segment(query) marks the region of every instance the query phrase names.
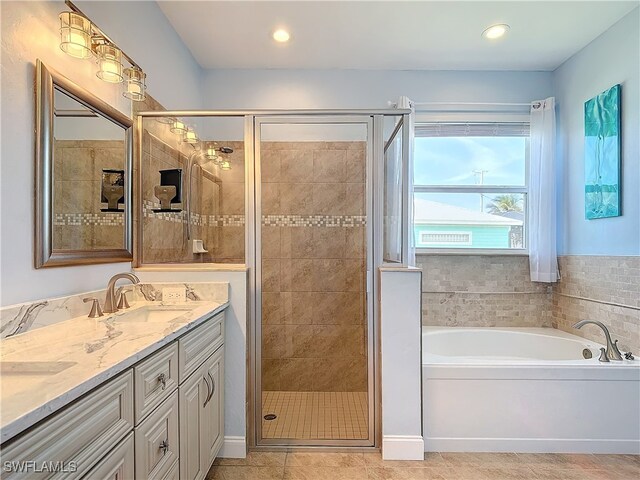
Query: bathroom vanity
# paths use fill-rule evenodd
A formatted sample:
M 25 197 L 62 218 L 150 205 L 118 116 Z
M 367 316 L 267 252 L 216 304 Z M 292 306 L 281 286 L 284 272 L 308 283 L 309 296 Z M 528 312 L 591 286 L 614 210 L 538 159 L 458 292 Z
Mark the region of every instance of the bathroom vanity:
M 229 303 L 195 301 L 176 305 L 159 302 L 139 302 L 131 309 L 95 319 L 83 316 L 3 340 L 2 361 L 2 444 L 3 478 L 46 478 L 56 475 L 68 478 L 105 479 L 204 479 L 222 445 L 224 433 L 224 311 Z

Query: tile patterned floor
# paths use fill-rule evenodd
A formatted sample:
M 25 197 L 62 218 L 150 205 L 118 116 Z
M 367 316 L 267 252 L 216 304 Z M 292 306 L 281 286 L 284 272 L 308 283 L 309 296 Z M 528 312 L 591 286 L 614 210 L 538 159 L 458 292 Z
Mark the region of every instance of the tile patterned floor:
M 263 416 L 267 414 L 275 414 L 278 418 L 269 421 L 262 419 L 263 438 L 314 439 L 364 439 L 368 437 L 367 392 L 302 392 L 280 391 L 265 391 L 263 395 Z
M 383 461 L 379 453 L 311 453 L 299 452 L 250 452 L 246 459 L 217 459 L 206 480 L 635 480 L 640 478 L 640 455 L 605 455 L 484 453 L 426 453 L 424 461 Z

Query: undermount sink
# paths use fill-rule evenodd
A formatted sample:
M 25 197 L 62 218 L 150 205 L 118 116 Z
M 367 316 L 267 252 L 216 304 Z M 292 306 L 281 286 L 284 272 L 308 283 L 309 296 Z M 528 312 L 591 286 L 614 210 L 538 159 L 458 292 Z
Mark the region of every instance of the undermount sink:
M 4 377 L 13 377 L 20 376 L 33 378 L 34 377 L 46 377 L 55 375 L 77 364 L 76 362 L 36 361 L 5 361 L 0 363 L 0 374 Z
M 164 306 L 145 306 L 125 313 L 119 316 L 119 320 L 129 322 L 127 321 L 138 322 L 156 322 L 169 321 L 174 318 L 178 317 L 194 309 L 190 306 L 162 305 Z

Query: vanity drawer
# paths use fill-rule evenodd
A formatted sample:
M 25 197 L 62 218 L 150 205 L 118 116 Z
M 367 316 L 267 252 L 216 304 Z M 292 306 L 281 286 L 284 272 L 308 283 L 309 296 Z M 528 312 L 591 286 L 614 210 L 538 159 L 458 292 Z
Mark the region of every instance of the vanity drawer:
M 135 478 L 134 469 L 134 434 L 132 431 L 128 437 L 124 440 L 94 467 L 82 480 L 129 480 Z
M 17 465 L 29 461 L 40 470 L 45 470 L 41 466 L 60 462 L 64 472 L 58 472 L 57 477 L 68 479 L 81 478 L 131 431 L 134 422 L 133 407 L 133 375 L 130 369 L 124 374 L 110 381 L 72 405 L 55 414 L 20 438 L 2 447 L 2 460 L 4 465 L 8 462 L 13 462 Z M 27 478 L 46 478 L 52 476 L 50 471 L 31 471 Z M 25 473 L 3 471 L 2 479 L 25 478 Z
M 135 405 L 135 424 L 139 424 L 148 414 L 167 398 L 178 385 L 178 347 L 176 342 L 149 357 L 134 367 Z
M 135 469 L 135 480 L 141 480 L 146 479 L 163 480 L 169 473 L 178 459 L 179 442 L 178 425 L 178 392 L 174 391 L 172 395 L 147 417 L 140 425 L 135 428 L 135 450 L 136 454 Z
M 197 328 L 193 331 L 179 339 L 179 381 L 181 383 L 193 372 L 216 350 L 224 343 L 224 312 L 216 315 Z

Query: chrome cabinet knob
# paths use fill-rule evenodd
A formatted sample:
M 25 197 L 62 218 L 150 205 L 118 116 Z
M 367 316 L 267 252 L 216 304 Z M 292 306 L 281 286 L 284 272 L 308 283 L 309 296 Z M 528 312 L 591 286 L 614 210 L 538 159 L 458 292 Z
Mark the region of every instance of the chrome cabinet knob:
M 164 440 L 160 443 L 159 448 L 161 451 L 162 449 L 163 455 L 166 455 L 169 449 L 169 445 L 168 440 Z
M 157 378 L 158 383 L 161 385 L 161 389 L 164 390 L 166 387 L 166 375 L 163 373 L 161 373 Z
M 97 318 L 103 316 L 103 313 L 99 303 L 99 300 L 95 298 L 92 297 L 88 297 L 83 299 L 83 303 L 93 302 L 91 308 L 90 312 L 88 315 L 89 318 Z

